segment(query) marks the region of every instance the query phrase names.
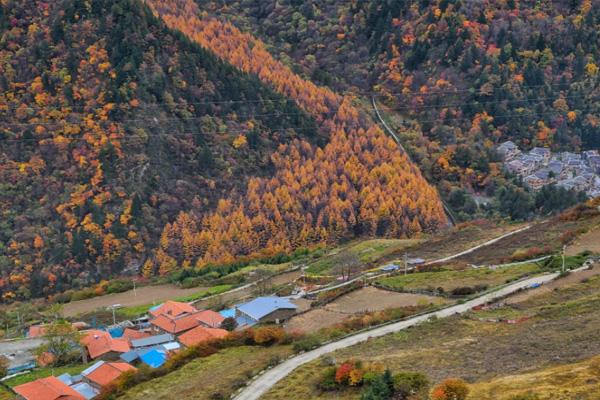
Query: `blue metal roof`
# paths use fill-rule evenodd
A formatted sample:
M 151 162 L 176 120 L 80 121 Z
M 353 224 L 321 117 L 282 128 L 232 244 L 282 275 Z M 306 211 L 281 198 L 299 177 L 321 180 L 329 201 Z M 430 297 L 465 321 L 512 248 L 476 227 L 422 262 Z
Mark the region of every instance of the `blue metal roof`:
M 399 269 L 399 266 L 395 264 L 389 264 L 385 266 L 380 268 L 381 271 L 394 271 Z
M 235 316 L 235 309 L 231 308 L 232 309 L 226 309 L 219 312 L 219 314 L 223 316 L 225 318 L 234 318 Z
M 249 327 L 254 325 L 258 322 L 255 320 L 250 318 L 243 315 L 240 315 L 235 318 L 238 327 Z
M 126 361 L 124 362 L 130 363 L 134 361 L 139 358 L 139 355 L 137 351 L 133 350 L 123 353 L 119 356 L 121 360 Z
M 99 391 L 87 383 L 83 382 L 70 386 L 73 389 L 83 396 L 86 400 L 90 400 L 97 396 L 99 393 Z
M 259 297 L 247 303 L 237 306 L 237 309 L 257 321 L 269 314 L 280 309 L 297 309 L 297 306 L 289 301 L 288 299 L 275 296 L 270 296 L 268 297 Z
M 161 366 L 166 362 L 167 356 L 165 351 L 161 351 L 156 349 L 153 349 L 148 352 L 140 356 L 140 359 L 146 364 L 153 368 L 157 368 Z
M 112 328 L 108 330 L 109 334 L 114 338 L 120 338 L 123 336 L 124 332 L 124 328 L 120 327 L 115 327 L 117 328 Z

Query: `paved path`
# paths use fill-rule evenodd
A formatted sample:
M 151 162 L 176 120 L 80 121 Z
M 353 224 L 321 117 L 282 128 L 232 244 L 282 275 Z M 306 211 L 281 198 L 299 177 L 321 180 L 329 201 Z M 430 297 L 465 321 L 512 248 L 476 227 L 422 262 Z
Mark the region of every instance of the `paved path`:
M 497 242 L 505 238 L 524 231 L 530 229 L 532 225 L 528 225 L 524 227 L 510 232 L 509 232 L 498 237 L 485 242 L 481 244 L 470 248 L 466 250 L 455 254 L 450 256 L 427 262 L 425 265 L 429 265 L 433 264 L 446 262 L 470 253 L 475 251 L 481 248 L 488 246 Z
M 558 273 L 544 275 L 535 277 L 514 283 L 498 290 L 481 296 L 472 300 L 437 311 L 421 315 L 402 321 L 372 329 L 328 344 L 311 351 L 298 355 L 269 370 L 254 380 L 233 399 L 238 400 L 256 400 L 272 388 L 276 383 L 284 378 L 297 368 L 326 354 L 364 342 L 371 338 L 380 337 L 392 333 L 400 331 L 424 322 L 431 318 L 443 318 L 466 312 L 472 308 L 511 294 L 535 284 L 542 284 L 553 280 L 558 277 Z

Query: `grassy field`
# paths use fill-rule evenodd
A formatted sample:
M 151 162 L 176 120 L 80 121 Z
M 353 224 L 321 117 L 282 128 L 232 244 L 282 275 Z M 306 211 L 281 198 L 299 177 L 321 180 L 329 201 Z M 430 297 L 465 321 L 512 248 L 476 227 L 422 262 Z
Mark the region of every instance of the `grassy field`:
M 567 255 L 573 256 L 585 251 L 590 251 L 595 254 L 600 254 L 600 225 L 594 227 L 584 234 L 575 240 L 572 244 L 567 247 L 566 252 Z
M 426 374 L 433 383 L 449 377 L 460 377 L 471 383 L 493 381 L 506 376 L 529 374 L 542 369 L 559 367 L 565 364 L 581 362 L 600 354 L 600 332 L 597 328 L 600 324 L 600 277 L 598 276 L 529 299 L 514 306 L 506 306 L 492 312 L 472 312 L 464 316 L 457 316 L 429 322 L 401 332 L 376 339 L 332 354 L 333 359 L 341 361 L 352 358 L 367 361 L 380 361 L 394 372 L 407 371 L 418 371 Z M 358 398 L 358 391 L 320 393 L 316 388 L 316 383 L 325 367 L 321 359 L 299 368 L 273 388 L 263 399 L 302 399 L 306 398 L 327 399 L 349 399 Z M 517 324 L 509 324 L 505 322 L 491 322 L 488 318 L 512 318 L 527 315 L 530 320 Z M 556 397 L 556 399 L 575 400 L 580 397 Z
M 203 298 L 223 293 L 233 288 L 233 285 L 219 285 L 198 291 L 190 295 L 173 298 L 172 300 L 183 302 L 189 302 L 196 301 Z M 118 310 L 119 316 L 123 318 L 136 318 L 146 313 L 153 304 L 144 304 L 131 307 L 126 307 Z
M 311 274 L 327 274 L 336 273 L 335 268 L 339 263 L 339 256 L 344 252 L 348 251 L 355 255 L 365 265 L 363 269 L 367 269 L 369 265 L 403 249 L 410 247 L 422 242 L 422 240 L 412 239 L 372 239 L 352 243 L 332 250 L 328 254 L 309 264 L 307 272 Z
M 125 400 L 142 399 L 160 400 L 165 399 L 206 400 L 222 398 L 228 398 L 232 394 L 251 377 L 271 363 L 278 359 L 288 357 L 292 352 L 290 346 L 278 346 L 269 348 L 241 347 L 226 349 L 209 357 L 192 361 L 176 371 L 164 376 L 139 385 L 131 389 L 123 396 L 118 398 Z
M 398 290 L 413 290 L 417 289 L 426 290 L 434 290 L 441 287 L 446 292 L 450 292 L 454 289 L 460 287 L 472 287 L 476 285 L 485 285 L 489 287 L 498 286 L 526 275 L 531 275 L 541 272 L 540 267 L 534 264 L 525 264 L 509 267 L 500 268 L 493 270 L 485 268 L 461 270 L 444 270 L 437 272 L 423 272 L 404 275 L 397 275 L 377 280 L 378 284 Z
M 518 395 L 536 394 L 535 400 L 557 400 L 561 399 L 584 400 L 595 400 L 600 399 L 600 386 L 598 382 L 600 378 L 600 357 L 596 357 L 583 362 L 548 368 L 533 372 L 524 374 L 507 376 L 486 382 L 477 383 L 471 386 L 470 400 L 508 400 Z
M 465 263 L 480 264 L 488 264 L 508 262 L 511 261 L 511 256 L 520 254 L 524 254 L 533 249 L 542 250 L 541 254 L 557 253 L 561 251 L 565 237 L 571 234 L 577 236 L 580 231 L 584 232 L 600 223 L 600 216 L 593 216 L 573 221 L 563 220 L 557 217 L 550 220 L 534 224 L 530 229 L 516 234 L 503 239 L 493 245 L 482 248 L 457 259 L 457 260 Z

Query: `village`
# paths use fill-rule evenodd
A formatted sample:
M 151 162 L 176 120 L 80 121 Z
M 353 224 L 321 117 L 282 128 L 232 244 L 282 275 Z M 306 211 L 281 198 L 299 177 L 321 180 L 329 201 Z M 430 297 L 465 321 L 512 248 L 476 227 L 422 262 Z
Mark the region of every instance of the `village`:
M 507 171 L 521 177 L 526 185 L 534 191 L 538 191 L 545 186 L 554 184 L 558 187 L 579 192 L 585 192 L 591 199 L 600 196 L 600 155 L 597 150 L 585 151 L 581 154 L 569 152 L 553 153 L 547 148 L 535 147 L 528 152 L 522 152 L 514 142 L 506 141 L 497 147 L 497 151 L 502 158 Z
M 220 312 L 209 310 L 199 310 L 186 302 L 168 301 L 149 309 L 147 315 L 132 321 L 125 321 L 100 329 L 89 329 L 88 325 L 80 322 L 72 323 L 72 328 L 81 332 L 79 342 L 81 346 L 82 360 L 85 365 L 90 361 L 94 363 L 77 375 L 66 374 L 43 378 L 14 387 L 14 391 L 24 400 L 32 400 L 66 398 L 91 400 L 98 396 L 102 391 L 120 378 L 123 373 L 135 372 L 141 364 L 153 369 L 162 367 L 170 357 L 182 349 L 225 338 L 230 331 L 244 329 L 260 323 L 281 323 L 296 313 L 298 306 L 287 298 L 271 296 L 257 298 Z M 27 335 L 29 339 L 51 337 L 52 333 L 48 325 L 34 325 L 29 328 Z M 39 355 L 32 365 L 44 366 L 52 363 L 54 356 L 50 351 Z

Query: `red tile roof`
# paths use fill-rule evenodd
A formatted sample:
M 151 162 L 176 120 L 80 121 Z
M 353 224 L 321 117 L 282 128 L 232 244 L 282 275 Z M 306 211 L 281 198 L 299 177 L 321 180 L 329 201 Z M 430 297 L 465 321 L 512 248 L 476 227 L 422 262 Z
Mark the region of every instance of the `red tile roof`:
M 156 309 L 149 312 L 152 316 L 157 317 L 160 315 L 167 315 L 172 317 L 176 317 L 186 313 L 188 314 L 197 312 L 197 309 L 190 305 L 186 303 L 171 301 L 167 301 Z
M 150 333 L 132 329 L 130 328 L 126 328 L 123 333 L 122 339 L 128 340 L 130 342 L 133 340 L 145 338 L 151 336 L 151 334 Z
M 85 400 L 85 398 L 76 391 L 55 377 L 51 376 L 46 378 L 39 379 L 35 381 L 27 383 L 14 387 L 15 392 L 27 400 Z
M 205 310 L 195 314 L 196 319 L 200 321 L 202 324 L 212 328 L 219 328 L 224 320 L 225 318 L 220 314 L 214 311 L 210 310 Z
M 46 332 L 46 326 L 44 325 L 34 325 L 29 327 L 28 336 L 28 337 L 32 338 L 37 337 L 44 336 Z
M 108 332 L 96 330 L 87 331 L 86 335 L 81 340 L 82 345 L 86 346 L 89 354 L 92 359 L 99 357 L 104 354 L 111 352 L 123 353 L 130 350 L 130 346 L 127 340 L 119 339 L 113 339 Z
M 163 314 L 149 322 L 155 326 L 156 326 L 169 333 L 176 334 L 182 333 L 195 327 L 200 325 L 200 321 L 196 318 L 195 314 L 191 314 L 180 316 L 182 317 L 173 318 Z
M 179 337 L 179 341 L 183 344 L 188 347 L 200 344 L 200 343 L 226 337 L 230 333 L 223 329 L 205 328 L 207 327 L 199 326 L 183 334 Z
M 120 377 L 124 372 L 131 371 L 136 371 L 136 368 L 127 363 L 121 362 L 117 362 L 115 363 L 104 363 L 99 367 L 95 369 L 90 373 L 86 375 L 87 379 L 101 387 L 107 386 L 108 385 Z

